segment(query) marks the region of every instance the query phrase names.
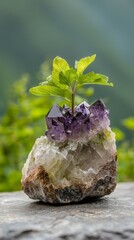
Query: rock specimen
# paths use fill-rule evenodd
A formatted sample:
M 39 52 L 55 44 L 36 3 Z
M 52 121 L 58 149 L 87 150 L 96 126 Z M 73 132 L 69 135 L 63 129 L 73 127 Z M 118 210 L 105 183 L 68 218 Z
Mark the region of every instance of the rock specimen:
M 62 108 L 55 104 L 46 116 L 46 120 L 48 129 L 45 136 L 42 136 L 37 139 L 33 147 L 23 168 L 22 185 L 24 191 L 30 198 L 37 199 L 46 202 L 55 203 L 62 203 L 77 202 L 82 200 L 87 197 L 93 198 L 94 197 L 101 197 L 111 193 L 114 189 L 116 185 L 116 151 L 115 138 L 114 134 L 109 127 L 110 123 L 108 115 L 108 111 L 102 101 L 100 99 L 90 106 L 85 102 L 75 107 L 74 116 L 72 116 L 70 108 L 66 106 Z

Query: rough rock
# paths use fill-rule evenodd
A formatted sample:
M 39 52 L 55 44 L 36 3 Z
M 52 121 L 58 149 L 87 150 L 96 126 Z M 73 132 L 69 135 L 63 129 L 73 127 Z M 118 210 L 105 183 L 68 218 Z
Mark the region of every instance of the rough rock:
M 111 195 L 95 201 L 84 201 L 81 203 L 66 205 L 55 206 L 53 205 L 43 203 L 29 199 L 23 192 L 3 193 L 0 194 L 0 240 L 45 240 L 89 240 L 87 239 L 96 240 L 121 240 L 125 239 L 130 240 L 134 240 L 134 183 L 119 183 L 115 190 Z
M 115 141 L 113 137 L 113 134 L 109 128 L 104 135 L 103 131 L 103 142 L 101 135 L 101 144 L 100 142 L 100 134 L 86 144 L 82 144 L 75 142 L 69 142 L 64 145 L 62 144 L 58 145 L 54 143 L 48 141 L 47 137 L 43 136 L 36 140 L 36 142 L 24 166 L 23 171 L 22 184 L 24 192 L 31 198 L 35 199 L 39 199 L 45 202 L 58 203 L 67 203 L 71 202 L 80 201 L 87 197 L 101 197 L 110 193 L 113 191 L 116 185 L 116 150 Z M 108 134 L 108 139 L 106 139 Z
M 62 108 L 56 105 L 54 105 L 47 115 L 47 119 L 48 131 L 47 136 L 43 136 L 37 139 L 33 147 L 23 168 L 22 185 L 24 192 L 31 198 L 40 200 L 44 202 L 57 203 L 67 203 L 80 201 L 87 197 L 93 198 L 94 197 L 103 197 L 103 196 L 111 193 L 114 189 L 116 185 L 116 167 L 117 163 L 116 156 L 116 151 L 115 136 L 110 127 L 109 128 L 110 122 L 108 116 L 108 111 L 102 101 L 99 100 L 90 106 L 85 102 L 75 107 L 75 112 L 74 116 L 70 115 L 70 110 L 67 106 Z M 51 136 L 55 136 L 56 141 L 52 141 Z

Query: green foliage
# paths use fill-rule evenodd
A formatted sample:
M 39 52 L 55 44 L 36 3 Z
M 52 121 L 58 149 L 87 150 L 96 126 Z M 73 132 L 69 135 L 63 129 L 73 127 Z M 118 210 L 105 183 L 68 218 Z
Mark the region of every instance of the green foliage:
M 70 67 L 66 60 L 61 58 L 62 57 L 55 57 L 53 61 L 53 66 L 52 75 L 48 76 L 44 82 L 39 86 L 34 87 L 30 89 L 30 92 L 35 95 L 40 96 L 52 95 L 53 96 L 58 96 L 62 97 L 71 102 L 72 108 L 72 114 L 74 111 L 74 107 L 75 93 L 76 95 L 78 89 L 82 87 L 84 85 L 94 84 L 103 85 L 113 86 L 113 84 L 108 82 L 108 77 L 104 75 L 98 73 L 90 72 L 86 74 L 82 74 L 88 66 L 95 60 L 96 55 L 92 55 L 81 59 L 80 60 L 75 62 L 75 67 L 73 68 Z
M 21 178 L 21 171 L 23 164 L 26 159 L 29 152 L 36 138 L 42 134 L 44 134 L 45 128 L 44 120 L 44 116 L 53 103 L 53 99 L 49 97 L 45 98 L 36 98 L 31 95 L 27 92 L 28 75 L 24 75 L 21 80 L 20 80 L 13 85 L 12 92 L 12 99 L 9 103 L 7 112 L 0 120 L 0 164 L 0 191 L 6 191 L 17 190 L 21 188 L 20 180 Z
M 68 61 L 73 63 L 74 55 L 78 60 L 89 48 L 89 53 L 93 53 L 94 48 L 99 55 L 94 66 L 95 69 L 103 69 L 103 72 L 109 76 L 116 84 L 116 88 L 112 89 L 95 86 L 97 96 L 108 98 L 109 106 L 112 112 L 111 117 L 112 124 L 116 127 L 125 111 L 126 116 L 133 114 L 133 93 L 134 85 L 133 54 L 132 47 L 124 47 L 127 46 L 133 46 L 133 36 L 131 37 L 134 19 L 133 8 L 133 1 L 81 1 L 43 0 L 36 1 L 30 0 L 21 0 L 23 1 L 14 0 L 10 1 L 6 0 L 1 0 L 0 3 L 0 86 L 0 116 L 6 111 L 9 97 L 8 90 L 11 86 L 12 82 L 16 80 L 24 72 L 29 72 L 32 77 L 32 86 L 37 85 L 35 74 L 35 70 L 40 63 L 42 57 L 47 55 L 51 59 L 58 52 L 60 56 L 67 56 Z M 117 37 L 116 32 L 120 29 Z
M 117 129 L 113 129 L 115 132 L 117 141 L 119 141 L 118 146 L 118 181 L 134 181 L 134 138 L 133 138 L 129 140 L 130 141 L 126 140 L 125 135 L 122 131 L 116 128 Z M 131 130 L 133 129 L 134 131 L 133 125 L 134 127 L 134 119 L 133 117 L 129 117 L 129 118 L 123 120 L 122 123 L 127 129 Z
M 58 97 L 54 98 L 50 96 L 36 98 L 27 92 L 29 76 L 25 75 L 12 86 L 12 93 L 10 102 L 9 102 L 7 111 L 0 120 L 0 187 L 0 191 L 10 191 L 17 190 L 21 189 L 21 170 L 24 163 L 33 145 L 36 138 L 44 134 L 45 130 L 45 122 L 44 117 L 55 102 L 55 101 L 61 105 L 66 104 L 66 99 L 60 100 L 62 99 Z M 126 141 L 124 133 L 118 129 L 113 129 L 116 133 L 117 139 L 119 141 L 118 148 L 118 160 L 119 164 L 118 169 L 118 181 L 130 181 L 134 180 L 134 141 Z M 76 104 L 81 102 L 89 96 L 94 93 L 94 88 L 86 88 L 84 87 L 79 89 L 79 96 L 77 93 L 75 98 Z M 46 73 L 46 71 L 49 75 L 50 71 L 48 64 L 46 62 L 41 65 L 41 69 L 38 75 L 40 77 L 42 86 L 46 86 Z M 123 120 L 123 125 L 132 130 L 133 128 L 133 118 L 130 118 Z M 71 82 L 74 77 L 73 77 L 76 73 L 77 69 L 69 69 L 66 73 Z M 65 62 L 62 66 L 63 71 L 69 67 Z M 57 62 L 55 68 L 55 80 L 56 78 L 56 74 L 57 68 L 59 69 Z M 83 71 L 84 69 L 84 65 L 78 72 Z M 51 76 L 47 81 L 51 81 Z M 64 84 L 59 81 L 59 84 L 65 85 Z M 62 92 L 64 90 L 62 87 Z M 58 89 L 61 89 L 59 86 Z
M 80 60 L 75 62 L 75 67 L 77 70 L 77 74 L 79 75 L 83 74 L 83 73 L 88 66 L 95 60 L 96 56 L 95 53 L 94 55 L 80 59 Z
M 116 141 L 122 141 L 125 137 L 125 135 L 120 129 L 116 128 L 112 128 L 113 132 L 114 131 L 116 135 Z
M 130 130 L 134 130 L 134 117 L 129 117 L 129 118 L 122 120 L 122 125 L 124 125 L 126 127 Z
M 118 181 L 134 181 L 134 140 L 130 141 L 132 142 L 126 141 L 124 141 L 119 145 L 118 150 Z
M 66 103 L 66 100 L 61 101 L 58 97 L 55 99 L 49 96 L 40 98 L 36 98 L 27 92 L 29 77 L 28 75 L 24 75 L 23 77 L 12 86 L 11 101 L 9 102 L 7 111 L 4 116 L 0 120 L 0 181 L 0 191 L 10 191 L 17 190 L 21 189 L 21 182 L 20 184 L 21 176 L 21 170 L 24 163 L 33 145 L 36 138 L 44 134 L 45 130 L 45 116 L 55 101 L 62 105 Z M 76 96 L 76 103 L 79 103 L 83 100 L 82 95 L 89 96 L 93 94 L 93 89 L 89 87 L 88 92 L 86 89 L 82 89 L 81 94 Z M 41 68 L 39 74 L 41 80 L 44 80 L 46 71 L 49 72 L 48 64 L 46 62 L 41 65 Z

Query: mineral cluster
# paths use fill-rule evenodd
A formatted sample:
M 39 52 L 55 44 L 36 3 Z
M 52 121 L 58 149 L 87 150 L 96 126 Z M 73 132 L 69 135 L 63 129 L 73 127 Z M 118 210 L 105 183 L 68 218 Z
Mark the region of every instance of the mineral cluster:
M 109 113 L 104 104 L 100 99 L 91 105 L 85 102 L 75 107 L 73 116 L 70 108 L 66 106 L 62 108 L 57 105 L 54 105 L 46 116 L 47 130 L 45 135 L 37 139 L 33 147 L 23 168 L 22 185 L 24 191 L 30 198 L 37 199 L 45 202 L 56 203 L 62 203 L 77 202 L 87 198 L 101 197 L 111 193 L 114 189 L 116 185 L 116 170 L 117 166 L 115 136 L 110 127 Z
M 47 136 L 50 141 L 61 142 L 68 141 L 66 140 L 79 141 L 86 142 L 103 129 L 108 127 L 110 123 L 108 116 L 108 111 L 105 106 L 103 102 L 100 99 L 90 106 L 88 103 L 84 102 L 74 108 L 74 115 L 72 115 L 71 110 L 69 107 L 65 106 L 62 108 L 55 104 L 50 111 L 46 117 L 46 121 L 48 129 L 46 133 Z

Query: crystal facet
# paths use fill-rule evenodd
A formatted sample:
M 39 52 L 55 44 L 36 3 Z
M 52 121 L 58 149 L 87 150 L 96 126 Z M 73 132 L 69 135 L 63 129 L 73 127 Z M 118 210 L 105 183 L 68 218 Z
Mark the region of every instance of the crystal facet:
M 69 140 L 77 141 L 78 139 L 83 141 L 83 140 L 91 137 L 96 134 L 97 134 L 97 132 L 106 127 L 109 125 L 108 112 L 102 100 L 98 100 L 90 106 L 87 102 L 84 101 L 84 102 L 75 107 L 74 112 L 74 116 L 72 115 L 71 110 L 70 108 L 66 106 L 66 105 L 62 108 L 57 105 L 54 105 L 49 112 L 46 117 L 46 121 L 48 129 L 46 133 L 47 136 L 50 141 L 63 142 Z
M 46 121 L 48 128 L 48 132 L 47 130 L 46 134 L 48 138 L 49 139 L 55 141 L 57 141 L 57 138 L 59 142 L 66 141 L 67 138 L 64 126 L 65 124 L 65 119 L 63 115 L 60 107 L 56 104 L 51 108 L 51 109 L 47 115 L 46 120 Z

